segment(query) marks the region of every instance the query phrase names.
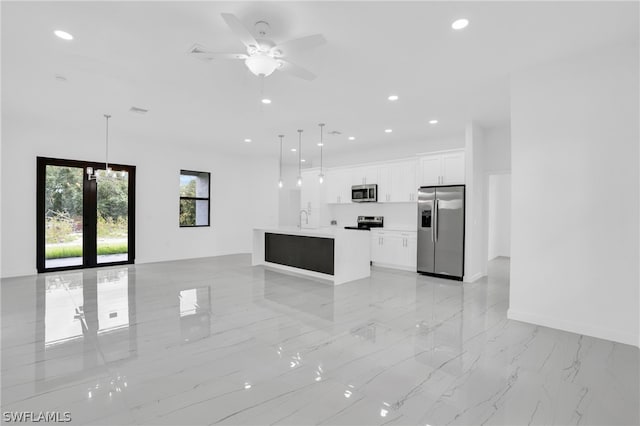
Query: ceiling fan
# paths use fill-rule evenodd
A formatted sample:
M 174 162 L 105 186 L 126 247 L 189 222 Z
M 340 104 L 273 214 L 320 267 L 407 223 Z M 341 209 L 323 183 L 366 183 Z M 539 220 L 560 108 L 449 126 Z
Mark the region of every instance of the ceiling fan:
M 276 45 L 273 41 L 267 38 L 270 27 L 266 21 L 259 21 L 254 24 L 258 37 L 254 37 L 249 29 L 243 25 L 235 15 L 227 13 L 221 13 L 222 17 L 230 28 L 247 48 L 247 53 L 218 53 L 209 51 L 199 44 L 192 46 L 188 53 L 203 60 L 227 59 L 244 60 L 246 65 L 252 73 L 258 76 L 270 76 L 276 69 L 309 81 L 314 80 L 317 76 L 310 71 L 288 60 L 289 55 L 298 51 L 309 49 L 325 44 L 326 40 L 321 34 L 317 34 L 287 41 Z

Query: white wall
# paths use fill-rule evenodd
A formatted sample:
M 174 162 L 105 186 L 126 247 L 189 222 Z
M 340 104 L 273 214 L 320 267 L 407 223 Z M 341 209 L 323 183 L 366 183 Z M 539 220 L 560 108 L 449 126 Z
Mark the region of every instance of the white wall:
M 360 144 L 361 148 L 348 152 L 334 154 L 331 148 L 333 142 L 330 138 L 326 144 L 324 160 L 325 167 L 345 166 L 369 162 L 393 160 L 394 159 L 402 159 L 413 156 L 417 154 L 444 150 L 464 148 L 464 134 L 457 137 L 437 138 L 430 138 L 414 142 L 392 143 L 380 146 L 371 146 L 363 145 L 363 141 L 350 142 L 348 143 Z M 317 167 L 319 164 L 317 158 L 312 161 L 307 163 L 307 167 Z
M 487 177 L 485 173 L 485 134 L 484 129 L 474 123 L 470 123 L 466 126 L 465 147 L 465 173 L 466 191 L 465 214 L 465 261 L 464 281 L 472 282 L 487 274 L 487 254 L 488 246 L 487 241 L 488 215 L 487 200 L 485 189 Z
M 510 174 L 490 174 L 488 180 L 488 259 L 490 260 L 499 256 L 510 257 L 511 207 L 511 178 Z
M 282 176 L 283 182 L 283 187 L 279 191 L 279 216 L 278 225 L 283 227 L 296 226 L 299 224 L 299 220 L 298 216 L 300 209 L 300 201 L 301 193 L 300 188 L 296 186 L 298 171 L 298 167 L 291 165 L 283 166 Z
M 486 172 L 505 172 L 511 170 L 511 137 L 510 122 L 505 124 L 485 129 L 484 136 L 484 167 Z
M 635 345 L 639 343 L 639 147 L 639 53 L 636 45 L 617 46 L 544 65 L 512 75 L 511 85 L 512 175 L 512 242 L 510 308 L 507 317 Z
M 118 134 L 116 117 L 110 122 L 110 161 L 137 166 L 136 214 L 136 263 L 209 256 L 251 251 L 251 227 L 265 225 L 272 226 L 278 224 L 278 175 L 277 158 L 243 158 L 224 155 L 216 151 L 215 146 L 195 148 L 146 140 L 144 138 Z M 34 122 L 26 117 L 4 117 L 3 118 L 2 141 L 2 277 L 32 274 L 36 272 L 36 156 L 95 161 L 104 161 L 104 121 L 97 120 L 96 129 L 77 129 L 70 124 L 41 121 Z M 211 228 L 178 228 L 179 173 L 180 169 L 211 172 Z

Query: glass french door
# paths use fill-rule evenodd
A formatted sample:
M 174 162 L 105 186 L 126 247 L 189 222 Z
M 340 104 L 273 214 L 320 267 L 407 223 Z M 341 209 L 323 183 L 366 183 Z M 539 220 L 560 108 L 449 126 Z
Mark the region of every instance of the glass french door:
M 37 272 L 42 272 L 134 263 L 135 253 L 134 224 L 135 212 L 135 166 L 109 164 L 110 170 L 106 172 L 104 163 L 87 162 L 38 157 L 37 162 Z

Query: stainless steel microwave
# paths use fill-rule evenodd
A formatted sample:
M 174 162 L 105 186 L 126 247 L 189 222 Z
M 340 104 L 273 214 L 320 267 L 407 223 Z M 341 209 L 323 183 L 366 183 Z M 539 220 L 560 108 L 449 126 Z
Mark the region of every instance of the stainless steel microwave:
M 363 185 L 352 186 L 352 202 L 377 202 L 377 184 L 369 184 Z

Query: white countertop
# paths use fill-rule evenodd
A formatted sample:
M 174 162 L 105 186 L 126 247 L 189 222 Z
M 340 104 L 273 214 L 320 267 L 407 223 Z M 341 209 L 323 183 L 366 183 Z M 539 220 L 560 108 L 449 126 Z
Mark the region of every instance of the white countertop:
M 344 229 L 344 227 L 332 226 L 331 227 L 309 228 L 288 227 L 266 228 L 255 228 L 257 229 L 266 232 L 285 234 L 291 235 L 310 236 L 328 238 L 335 238 L 337 232 L 363 232 L 362 230 Z M 416 228 L 390 227 L 383 227 L 381 228 L 374 228 L 370 231 L 407 232 L 417 232 Z
M 378 228 L 373 228 L 372 230 L 382 231 L 399 232 L 417 232 L 416 226 L 412 228 L 408 227 L 394 226 L 388 227 L 384 226 L 386 227 Z
M 287 227 L 278 227 L 276 228 L 255 228 L 261 231 L 275 233 L 291 235 L 310 236 L 314 237 L 335 238 L 336 234 L 339 230 L 343 230 L 342 228 L 334 227 L 309 228 Z

